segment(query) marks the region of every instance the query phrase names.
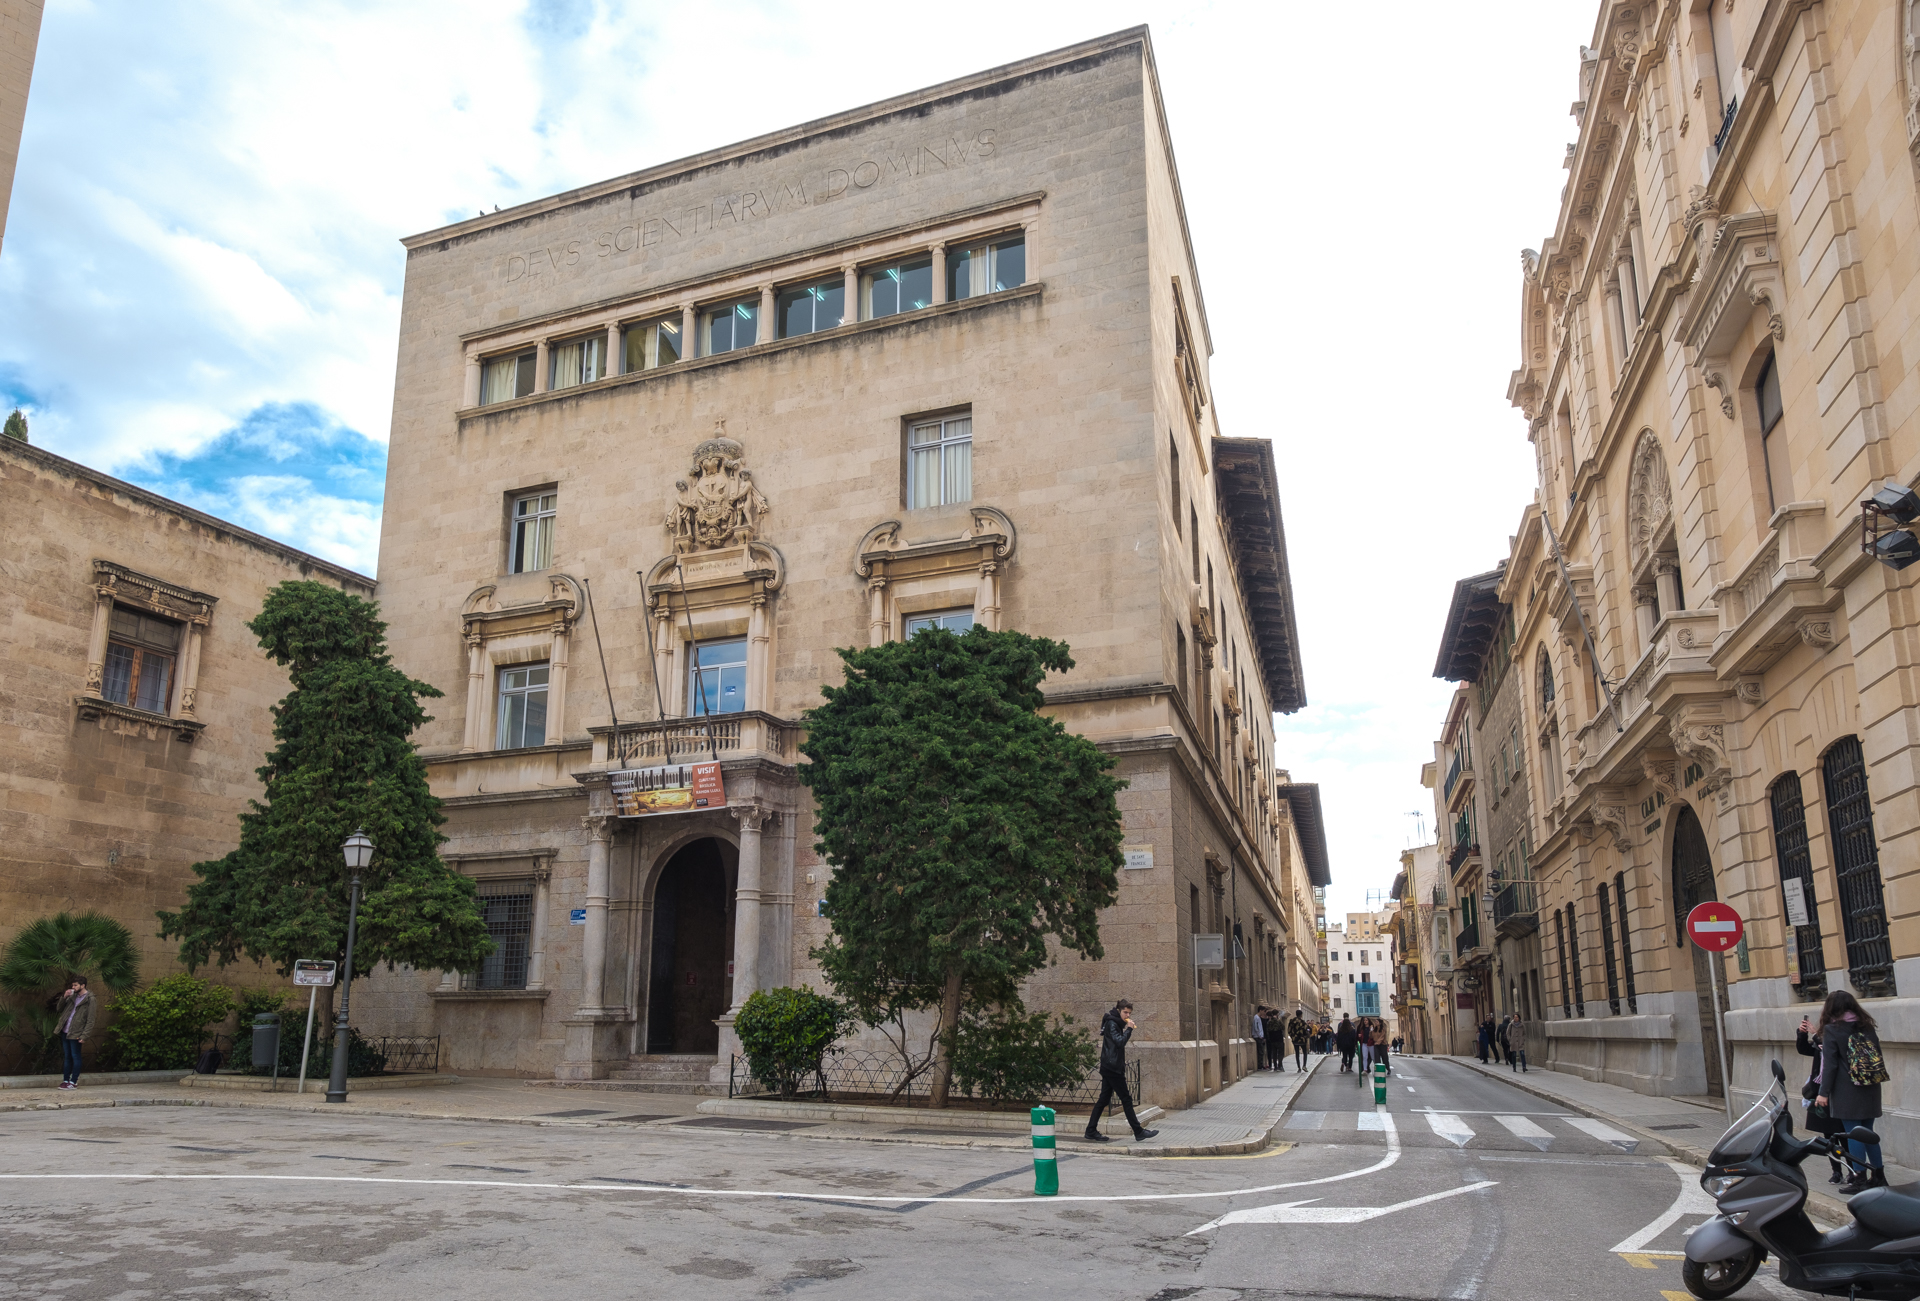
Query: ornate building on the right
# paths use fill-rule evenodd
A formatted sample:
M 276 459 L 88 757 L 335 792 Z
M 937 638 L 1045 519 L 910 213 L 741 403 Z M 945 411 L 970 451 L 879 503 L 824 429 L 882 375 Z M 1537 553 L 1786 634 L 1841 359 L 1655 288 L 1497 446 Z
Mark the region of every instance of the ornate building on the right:
M 1523 678 L 1546 1043 L 1532 1046 L 1553 1068 L 1658 1094 L 1752 1096 L 1766 1085 L 1768 1058 L 1794 1063 L 1794 1027 L 1830 990 L 1853 989 L 1879 1021 L 1892 1076 L 1881 1130 L 1896 1161 L 1920 1163 L 1920 567 L 1905 570 L 1920 544 L 1900 536 L 1920 471 L 1920 136 L 1913 51 L 1920 5 L 1890 0 L 1673 0 L 1603 7 L 1593 49 L 1582 49 L 1568 179 L 1554 231 L 1522 260 L 1521 363 L 1509 393 L 1528 418 L 1541 487 L 1523 514 L 1497 594 L 1513 617 L 1513 665 Z M 1720 960 L 1686 943 L 1682 919 L 1707 899 L 1732 904 L 1747 922 L 1745 942 Z M 1723 962 L 1725 1067 L 1711 1001 L 1713 959 Z

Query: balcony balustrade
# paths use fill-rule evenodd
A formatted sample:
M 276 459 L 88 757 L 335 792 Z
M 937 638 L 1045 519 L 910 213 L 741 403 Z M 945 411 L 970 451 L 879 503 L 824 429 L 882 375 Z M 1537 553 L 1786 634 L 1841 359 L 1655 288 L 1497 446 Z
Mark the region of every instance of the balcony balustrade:
M 1508 883 L 1494 895 L 1493 910 L 1496 933 L 1504 938 L 1519 938 L 1534 931 L 1538 927 L 1536 881 L 1520 880 Z
M 1481 948 L 1477 920 L 1462 928 L 1456 935 L 1455 950 L 1463 962 L 1470 960 L 1474 950 Z
M 594 769 L 659 766 L 694 763 L 717 757 L 721 761 L 749 758 L 769 758 L 785 764 L 797 763 L 801 729 L 795 724 L 758 710 L 703 718 L 667 720 L 621 725 L 617 737 L 611 728 L 592 728 Z

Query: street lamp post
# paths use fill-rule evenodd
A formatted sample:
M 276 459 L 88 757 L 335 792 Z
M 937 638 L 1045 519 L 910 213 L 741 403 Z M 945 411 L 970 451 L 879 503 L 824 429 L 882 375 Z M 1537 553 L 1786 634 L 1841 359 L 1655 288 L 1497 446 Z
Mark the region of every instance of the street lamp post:
M 353 954 L 357 925 L 357 910 L 361 887 L 360 874 L 370 860 L 374 845 L 362 829 L 357 829 L 343 845 L 343 855 L 347 867 L 353 871 L 350 893 L 349 923 L 340 1001 L 335 1025 L 335 1043 L 330 1080 L 326 1102 L 343 1103 L 348 1098 L 346 1085 L 349 1047 L 349 999 L 353 970 Z

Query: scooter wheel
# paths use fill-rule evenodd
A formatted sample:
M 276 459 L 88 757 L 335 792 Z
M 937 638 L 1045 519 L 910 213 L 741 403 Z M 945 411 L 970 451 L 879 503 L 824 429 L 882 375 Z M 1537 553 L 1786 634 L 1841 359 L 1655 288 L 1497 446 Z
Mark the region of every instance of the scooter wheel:
M 1736 1293 L 1750 1281 L 1761 1263 L 1762 1253 L 1756 1248 L 1742 1257 L 1705 1263 L 1688 1259 L 1683 1262 L 1682 1279 L 1691 1294 L 1706 1301 L 1719 1301 Z

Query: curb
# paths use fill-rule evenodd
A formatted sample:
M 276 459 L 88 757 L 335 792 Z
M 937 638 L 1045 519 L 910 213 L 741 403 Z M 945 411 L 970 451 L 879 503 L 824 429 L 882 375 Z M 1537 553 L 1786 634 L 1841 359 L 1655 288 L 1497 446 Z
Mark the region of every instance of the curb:
M 1448 1061 L 1481 1075 L 1502 1080 L 1529 1094 L 1583 1116 L 1619 1127 L 1642 1142 L 1665 1151 L 1669 1156 L 1704 1170 L 1712 1148 L 1701 1148 L 1650 1130 L 1612 1114 L 1533 1086 L 1524 1075 L 1517 1080 L 1473 1062 L 1463 1061 L 1450 1057 L 1438 1057 L 1433 1060 Z M 1842 1226 L 1851 1222 L 1853 1217 L 1845 1201 L 1813 1187 L 1810 1180 L 1808 1210 L 1817 1217 L 1823 1217 L 1833 1226 Z
M 281 1077 L 277 1084 L 269 1077 L 233 1075 L 189 1075 L 179 1081 L 177 1086 L 238 1092 L 297 1094 L 297 1077 Z M 421 1074 L 411 1075 L 357 1077 L 349 1081 L 350 1091 L 383 1091 L 399 1089 L 453 1085 L 463 1082 L 457 1075 Z M 306 1082 L 310 1093 L 316 1086 L 323 1095 L 329 1083 L 325 1078 L 309 1077 Z
M 985 1130 L 1025 1140 L 1030 1137 L 1032 1122 L 1028 1114 L 961 1110 L 946 1111 L 853 1104 L 841 1104 L 770 1099 L 712 1098 L 698 1104 L 695 1111 L 706 1116 L 777 1119 L 826 1124 L 873 1124 L 961 1130 Z M 1138 1109 L 1137 1114 L 1144 1125 L 1167 1114 L 1157 1105 Z
M 1142 1147 L 1137 1144 L 1124 1150 L 1127 1155 L 1145 1158 L 1162 1157 L 1228 1156 L 1257 1153 L 1275 1144 L 1286 1114 L 1300 1092 L 1316 1075 L 1330 1055 L 1323 1055 L 1307 1073 L 1293 1075 L 1293 1083 L 1270 1108 L 1260 1127 L 1252 1131 L 1242 1140 L 1206 1144 Z
M 171 1070 L 98 1072 L 84 1072 L 90 1086 L 165 1083 L 173 1083 L 194 1073 L 189 1069 Z M 0 1076 L 0 1090 L 55 1088 L 63 1078 L 58 1075 Z

